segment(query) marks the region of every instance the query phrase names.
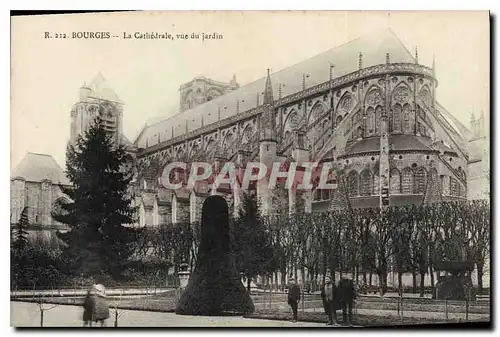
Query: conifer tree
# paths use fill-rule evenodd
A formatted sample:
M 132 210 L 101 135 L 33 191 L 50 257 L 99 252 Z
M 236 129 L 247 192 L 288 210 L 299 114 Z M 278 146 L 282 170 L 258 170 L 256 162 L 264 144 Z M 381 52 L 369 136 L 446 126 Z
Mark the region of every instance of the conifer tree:
M 247 288 L 249 292 L 251 279 L 259 275 L 269 274 L 278 269 L 279 265 L 277 260 L 275 259 L 274 248 L 270 231 L 266 228 L 264 220 L 261 215 L 259 210 L 257 198 L 254 192 L 250 192 L 243 195 L 242 205 L 238 212 L 238 216 L 233 225 L 232 235 L 233 237 L 233 252 L 238 270 L 247 280 Z
M 19 220 L 16 224 L 15 227 L 13 247 L 15 251 L 19 252 L 26 248 L 28 244 L 28 238 L 27 240 L 28 234 L 27 229 L 29 225 L 29 221 L 27 212 L 28 208 L 24 207 Z
M 103 127 L 102 122 L 98 119 L 77 141 L 75 146 L 68 146 L 67 153 L 66 174 L 72 183 L 72 188 L 64 188 L 64 192 L 73 202 L 60 205 L 59 209 L 53 211 L 53 216 L 55 220 L 70 226 L 71 231 L 57 234 L 68 246 L 63 252 L 70 263 L 70 270 L 78 274 L 82 273 L 92 275 L 104 272 L 108 273 L 114 277 L 118 277 L 125 263 L 134 252 L 137 235 L 136 230 L 123 225 L 133 223 L 135 210 L 132 206 L 132 197 L 127 191 L 132 178 L 131 172 L 126 172 L 124 168 L 127 161 L 127 153 L 122 145 L 116 144 Z

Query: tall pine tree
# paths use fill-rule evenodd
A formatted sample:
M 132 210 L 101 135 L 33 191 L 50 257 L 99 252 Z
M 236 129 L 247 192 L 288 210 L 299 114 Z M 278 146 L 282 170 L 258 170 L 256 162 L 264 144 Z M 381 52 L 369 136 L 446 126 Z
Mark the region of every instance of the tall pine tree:
M 268 275 L 279 268 L 277 259 L 275 257 L 275 252 L 270 232 L 266 226 L 264 220 L 260 214 L 258 201 L 255 192 L 248 192 L 243 195 L 242 205 L 238 212 L 238 216 L 233 223 L 232 234 L 232 249 L 238 270 L 247 280 L 247 288 L 250 292 L 251 279 L 259 275 Z
M 71 198 L 72 202 L 60 205 L 59 209 L 53 211 L 53 216 L 55 220 L 70 226 L 71 230 L 66 233 L 59 232 L 58 236 L 68 245 L 64 252 L 65 256 L 70 263 L 70 270 L 76 274 L 83 274 L 96 276 L 102 273 L 106 273 L 117 279 L 126 263 L 134 252 L 137 235 L 136 230 L 123 225 L 133 223 L 135 210 L 132 206 L 132 197 L 127 191 L 132 179 L 131 172 L 125 172 L 124 168 L 127 161 L 127 154 L 123 146 L 116 144 L 103 127 L 102 123 L 98 118 L 85 134 L 77 140 L 76 146 L 68 146 L 67 153 L 66 173 L 73 186 L 69 188 L 64 188 L 64 193 Z
M 15 225 L 14 238 L 13 247 L 16 252 L 20 252 L 26 248 L 28 244 L 28 233 L 27 231 L 29 224 L 28 214 L 27 213 L 28 207 L 24 207 L 19 220 Z

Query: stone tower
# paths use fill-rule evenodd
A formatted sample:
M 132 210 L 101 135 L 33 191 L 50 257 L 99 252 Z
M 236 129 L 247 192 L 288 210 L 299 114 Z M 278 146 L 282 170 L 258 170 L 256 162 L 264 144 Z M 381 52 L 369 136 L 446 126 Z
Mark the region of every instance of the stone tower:
M 185 84 L 181 85 L 179 89 L 180 93 L 180 108 L 181 112 L 191 109 L 206 102 L 210 101 L 240 87 L 236 81 L 236 77 L 234 75 L 233 78 L 229 83 L 218 82 L 204 77 L 197 77 Z
M 469 161 L 468 166 L 468 199 L 489 199 L 490 195 L 490 163 L 489 159 L 490 153 L 490 142 L 488 130 L 486 126 L 486 122 L 484 113 L 482 110 L 480 117 L 476 118 L 472 113 L 470 122 L 472 134 L 468 142 Z
M 268 68 L 264 94 L 263 105 L 264 110 L 260 118 L 259 151 L 259 159 L 267 168 L 267 173 L 265 178 L 258 181 L 257 186 L 257 195 L 262 208 L 262 214 L 265 215 L 269 214 L 272 210 L 272 199 L 271 194 L 273 191 L 269 189 L 269 177 L 273 164 L 276 160 L 277 150 L 277 142 L 275 128 L 276 129 L 273 106 L 273 93 L 270 75 L 270 71 Z
M 85 84 L 80 88 L 80 92 L 79 101 L 73 107 L 71 113 L 70 145 L 74 145 L 79 136 L 85 133 L 95 121 L 97 117 L 101 118 L 104 124 L 105 129 L 112 135 L 115 141 L 120 141 L 122 136 L 123 103 L 109 86 L 100 72 L 89 85 Z

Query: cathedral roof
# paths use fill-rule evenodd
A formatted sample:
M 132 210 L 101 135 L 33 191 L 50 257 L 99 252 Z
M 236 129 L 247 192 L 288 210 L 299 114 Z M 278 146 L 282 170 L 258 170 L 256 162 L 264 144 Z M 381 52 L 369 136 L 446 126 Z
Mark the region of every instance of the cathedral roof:
M 441 141 L 434 142 L 431 146 L 439 151 L 447 152 L 451 152 L 455 153 L 455 151 L 448 145 L 443 142 L 445 141 L 439 140 Z
M 123 103 L 121 99 L 118 96 L 111 88 L 107 81 L 104 77 L 100 71 L 93 80 L 86 86 L 91 89 L 91 94 L 90 92 L 89 97 L 121 103 Z
M 419 137 L 412 135 L 389 135 L 389 143 L 391 147 L 391 151 L 409 151 L 413 150 L 422 151 L 432 151 L 432 149 L 419 139 Z M 374 152 L 380 152 L 380 137 L 371 137 L 369 138 L 365 138 L 358 141 L 353 144 L 348 148 L 343 156 Z
M 472 136 L 472 132 L 462 123 L 440 104 L 436 101 L 436 105 L 439 110 L 447 121 L 459 135 L 463 140 L 467 140 L 468 139 Z
M 369 138 L 362 139 L 358 141 L 357 141 L 349 147 L 345 153 L 345 155 L 359 154 L 363 153 L 380 151 L 380 137 L 371 137 Z
M 135 149 L 134 145 L 133 144 L 126 136 L 122 134 L 121 136 L 121 140 L 120 142 L 127 150 L 131 150 Z
M 392 63 L 414 63 L 414 58 L 392 31 L 388 29 L 380 33 L 371 34 L 354 40 L 284 69 L 271 74 L 273 92 L 277 93 L 279 86 L 284 84 L 281 91 L 283 97 L 299 92 L 303 90 L 303 76 L 307 75 L 306 86 L 310 87 L 328 81 L 330 65 L 335 65 L 334 76 L 339 77 L 358 70 L 358 61 L 359 53 L 363 53 L 363 67 L 368 67 L 379 64 L 385 64 L 386 58 L 386 53 L 390 53 Z M 161 134 L 161 142 L 172 138 L 172 127 L 174 136 L 179 136 L 200 127 L 200 122 L 203 116 L 204 126 L 216 122 L 220 113 L 220 120 L 237 114 L 237 104 L 239 100 L 239 111 L 243 112 L 257 106 L 257 95 L 265 90 L 267 77 L 263 77 L 257 80 L 196 107 L 173 116 L 160 122 L 145 127 L 136 141 L 136 145 L 143 145 L 143 140 L 148 138 L 148 146 L 155 145 L 158 141 L 158 134 Z M 186 121 L 188 121 L 188 126 L 186 129 Z
M 484 142 L 478 141 L 472 141 L 468 143 L 468 147 L 469 159 L 472 162 L 476 162 L 481 160 L 485 158 L 485 153 Z
M 11 175 L 11 178 L 21 177 L 30 182 L 40 182 L 44 180 L 50 180 L 53 184 L 68 185 L 72 185 L 59 165 L 51 155 L 34 153 L 29 152 L 13 171 Z
M 432 151 L 432 149 L 421 141 L 419 137 L 412 135 L 389 135 L 389 142 L 392 151 L 407 151 L 411 150 L 426 151 Z

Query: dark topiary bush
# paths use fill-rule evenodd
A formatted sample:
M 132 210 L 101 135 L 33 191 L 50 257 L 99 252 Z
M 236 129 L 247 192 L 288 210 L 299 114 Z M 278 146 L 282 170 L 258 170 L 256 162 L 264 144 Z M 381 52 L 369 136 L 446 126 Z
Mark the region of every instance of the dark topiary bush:
M 211 316 L 227 314 L 246 314 L 254 311 L 254 306 L 249 294 L 244 287 L 230 251 L 228 207 L 226 202 L 221 196 L 211 196 L 204 201 L 202 212 L 202 218 L 201 239 L 196 266 L 185 291 L 182 295 L 176 309 L 176 314 L 189 315 L 202 315 Z

